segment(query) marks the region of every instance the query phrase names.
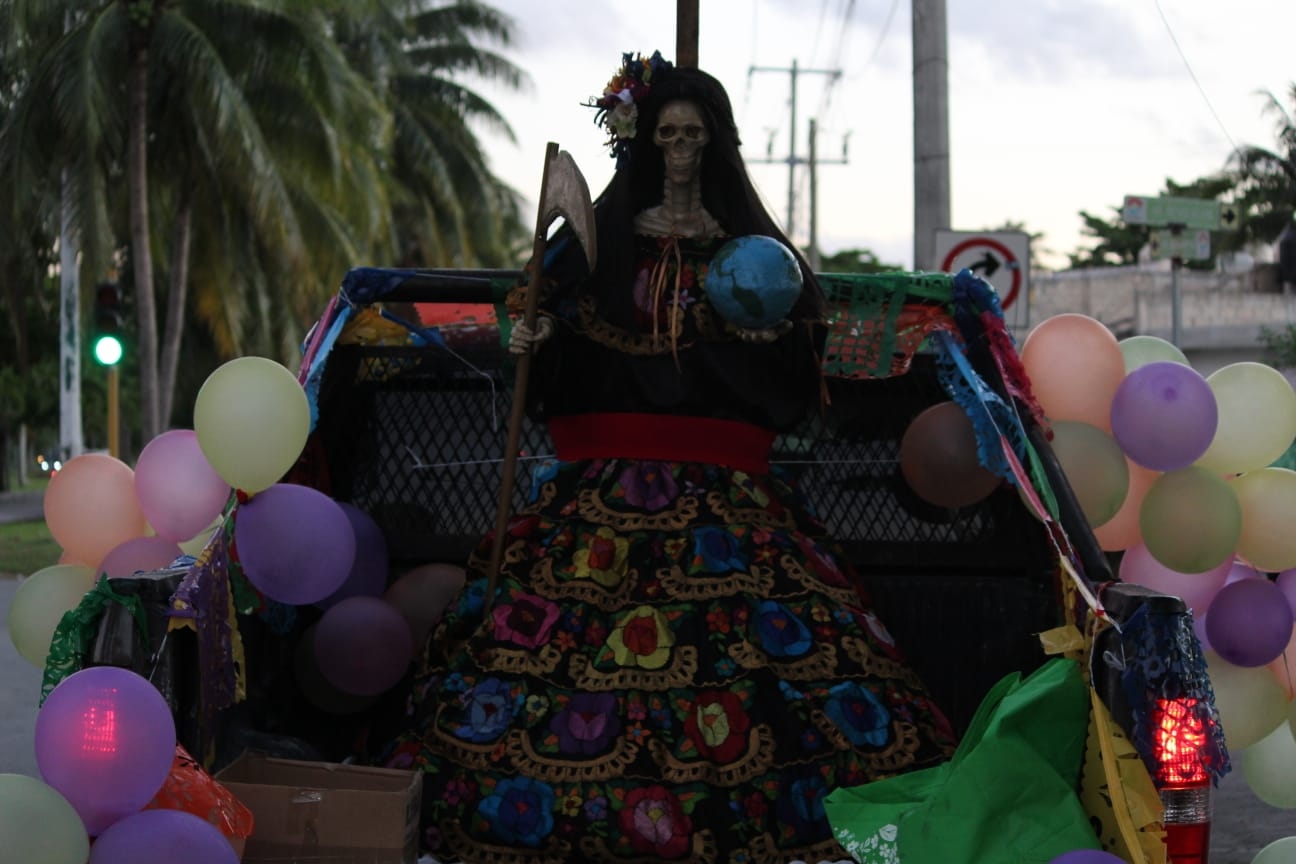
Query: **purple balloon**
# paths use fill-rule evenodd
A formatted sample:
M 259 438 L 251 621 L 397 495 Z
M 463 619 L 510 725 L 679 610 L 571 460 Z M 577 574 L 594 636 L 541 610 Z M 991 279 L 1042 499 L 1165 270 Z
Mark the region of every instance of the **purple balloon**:
M 193 814 L 175 809 L 149 809 L 129 815 L 109 827 L 93 844 L 88 864 L 234 864 L 238 864 L 239 858 L 230 842 L 213 824 Z
M 339 589 L 316 605 L 327 608 L 346 598 L 356 596 L 381 597 L 386 589 L 389 576 L 389 557 L 385 537 L 380 526 L 368 513 L 347 502 L 338 502 L 351 524 L 356 540 L 355 559 L 345 581 Z
M 1211 603 L 1206 623 L 1207 637 L 1215 653 L 1228 662 L 1240 667 L 1256 667 L 1265 665 L 1281 655 L 1292 637 L 1293 613 L 1282 592 L 1274 583 L 1265 578 L 1240 580 L 1222 588 Z
M 176 748 L 176 734 L 173 716 L 165 699 L 149 681 L 132 671 L 109 665 L 82 669 L 60 682 L 51 692 L 38 712 L 35 727 L 35 754 L 40 774 L 47 784 L 63 795 L 80 815 L 90 836 L 98 835 L 121 818 L 142 809 L 157 794 L 170 774 Z
M 1171 471 L 1191 465 L 1209 448 L 1218 427 L 1218 408 L 1214 393 L 1203 376 L 1189 366 L 1169 361 L 1156 361 L 1127 373 L 1113 396 L 1111 412 L 1112 435 L 1128 457 L 1139 465 L 1156 471 Z
M 384 692 L 399 682 L 413 657 L 413 641 L 409 625 L 399 610 L 382 599 L 367 597 L 351 597 L 343 600 L 326 610 L 316 625 L 314 640 L 315 657 L 319 670 L 328 682 L 342 692 L 355 695 L 374 695 Z
M 1052 859 L 1048 864 L 1124 864 L 1123 859 L 1105 851 L 1094 849 L 1080 849 L 1065 853 Z
M 324 599 L 341 587 L 351 569 L 356 553 L 356 535 L 345 513 L 338 503 L 318 490 L 297 484 L 278 483 L 258 493 L 236 509 L 234 533 L 235 548 L 246 578 L 269 599 L 292 605 L 309 605 Z
M 1278 573 L 1275 582 L 1277 586 L 1287 599 L 1289 605 L 1296 616 L 1296 569 L 1288 569 Z

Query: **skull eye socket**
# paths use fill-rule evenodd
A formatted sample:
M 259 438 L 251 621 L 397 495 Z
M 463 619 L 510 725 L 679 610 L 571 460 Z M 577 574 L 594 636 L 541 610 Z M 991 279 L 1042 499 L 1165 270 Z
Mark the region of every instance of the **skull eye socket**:
M 657 133 L 660 138 L 664 140 L 669 140 L 674 138 L 678 131 L 676 126 L 672 124 L 666 124 L 658 127 Z

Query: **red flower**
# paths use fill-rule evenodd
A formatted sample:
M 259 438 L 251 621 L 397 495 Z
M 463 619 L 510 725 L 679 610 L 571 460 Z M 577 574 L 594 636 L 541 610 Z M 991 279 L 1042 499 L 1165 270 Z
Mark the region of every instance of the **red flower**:
M 698 695 L 695 703 L 685 718 L 684 727 L 686 733 L 704 757 L 720 764 L 731 762 L 743 752 L 747 743 L 746 737 L 750 726 L 750 721 L 743 709 L 741 700 L 736 694 L 726 691 L 702 691 Z
M 689 851 L 692 828 L 691 820 L 683 811 L 679 801 L 663 786 L 633 789 L 626 797 L 625 804 L 619 815 L 620 827 L 636 851 L 664 858 L 677 858 Z

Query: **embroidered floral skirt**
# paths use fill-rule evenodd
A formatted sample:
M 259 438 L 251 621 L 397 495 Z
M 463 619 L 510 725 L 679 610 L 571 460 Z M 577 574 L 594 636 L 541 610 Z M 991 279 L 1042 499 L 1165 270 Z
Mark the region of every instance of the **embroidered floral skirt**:
M 776 474 L 756 476 L 710 465 L 619 460 L 550 464 L 537 475 L 531 503 L 511 519 L 497 598 L 485 621 L 481 613 L 488 540 L 471 562 L 470 584 L 430 639 L 411 702 L 413 729 L 389 747 L 382 762 L 425 769 L 424 843 L 440 860 L 477 863 L 678 860 L 724 864 L 848 859 L 834 840 L 821 803 L 828 791 L 936 763 L 953 752 L 953 732 L 904 662 L 794 491 Z

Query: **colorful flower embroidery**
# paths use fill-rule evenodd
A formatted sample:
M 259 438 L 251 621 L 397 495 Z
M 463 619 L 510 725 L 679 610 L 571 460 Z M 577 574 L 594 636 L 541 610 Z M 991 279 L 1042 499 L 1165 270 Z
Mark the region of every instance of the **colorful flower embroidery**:
M 706 526 L 693 531 L 694 544 L 692 568 L 694 572 L 701 572 L 721 573 L 747 570 L 747 562 L 743 555 L 739 539 L 729 530 L 716 526 Z
M 498 639 L 509 641 L 530 649 L 535 649 L 549 641 L 550 635 L 560 613 L 558 606 L 553 602 L 532 594 L 517 594 L 510 603 L 497 606 L 491 611 Z
M 760 604 L 757 624 L 762 646 L 769 655 L 780 658 L 793 658 L 802 656 L 809 652 L 812 646 L 811 633 L 805 624 L 787 608 L 778 602 L 766 600 Z
M 635 608 L 621 618 L 617 626 L 609 636 L 606 643 L 612 650 L 615 661 L 620 665 L 651 669 L 659 669 L 666 665 L 674 642 L 674 635 L 669 628 L 663 614 L 652 607 L 644 605 Z
M 670 505 L 678 495 L 678 488 L 673 476 L 668 467 L 659 462 L 651 461 L 636 461 L 621 473 L 619 481 L 623 488 L 626 502 L 634 507 L 640 507 L 651 512 L 660 510 Z
M 554 827 L 554 809 L 556 797 L 551 787 L 540 781 L 522 777 L 515 777 L 501 780 L 492 794 L 481 801 L 476 812 L 488 822 L 490 834 L 499 841 L 538 848 Z
M 728 763 L 737 758 L 747 746 L 746 736 L 750 726 L 741 698 L 736 694 L 726 691 L 703 691 L 698 694 L 694 707 L 685 717 L 684 730 L 704 758 L 717 763 Z
M 684 812 L 677 798 L 661 785 L 630 790 L 619 816 L 619 824 L 636 851 L 663 858 L 677 858 L 689 851 L 692 828 L 691 820 Z
M 596 755 L 605 751 L 610 741 L 616 737 L 620 730 L 620 722 L 616 714 L 617 698 L 614 694 L 601 693 L 595 694 L 581 693 L 573 696 L 566 706 L 551 719 L 550 728 L 558 737 L 558 749 L 565 754 Z
M 890 735 L 891 714 L 868 688 L 858 682 L 850 681 L 836 685 L 829 690 L 829 697 L 824 707 L 825 714 L 846 736 L 852 744 L 879 747 L 885 745 Z
M 576 550 L 573 561 L 576 577 L 590 579 L 605 587 L 613 587 L 619 584 L 625 576 L 628 556 L 629 542 L 623 537 L 619 537 L 609 528 L 599 528 L 596 534 L 587 538 L 584 545 Z
M 497 739 L 506 731 L 518 706 L 508 684 L 496 678 L 488 678 L 470 690 L 461 697 L 467 719 L 453 731 L 456 736 L 477 743 L 483 743 Z

